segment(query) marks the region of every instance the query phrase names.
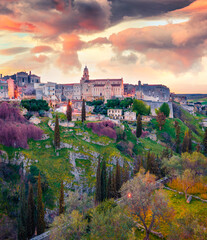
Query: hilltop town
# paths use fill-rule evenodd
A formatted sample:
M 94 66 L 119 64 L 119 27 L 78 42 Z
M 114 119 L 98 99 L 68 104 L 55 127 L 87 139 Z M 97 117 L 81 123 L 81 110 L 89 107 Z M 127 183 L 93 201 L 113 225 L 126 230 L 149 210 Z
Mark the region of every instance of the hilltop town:
M 51 82 L 42 83 L 40 77 L 34 74 L 23 72 L 19 72 L 9 76 L 4 76 L 0 75 L 0 101 L 19 101 L 26 99 L 46 100 L 50 105 L 57 108 L 57 111 L 66 111 L 66 104 L 69 99 L 73 105 L 74 117 L 79 115 L 83 98 L 87 102 L 98 100 L 102 100 L 106 103 L 109 99 L 117 99 L 122 100 L 126 98 L 138 99 L 143 101 L 151 107 L 151 115 L 155 117 L 156 115 L 155 109 L 157 109 L 165 102 L 169 105 L 170 111 L 170 117 L 173 118 L 173 111 L 172 102 L 176 102 L 180 104 L 184 110 L 188 111 L 191 114 L 200 113 L 207 116 L 207 105 L 205 101 L 201 102 L 194 100 L 189 100 L 185 95 L 170 93 L 170 89 L 166 86 L 157 84 L 158 85 L 142 84 L 140 80 L 135 84 L 124 83 L 124 79 L 90 79 L 89 75 L 89 71 L 86 66 L 83 71 L 83 75 L 80 80 L 80 83 L 73 83 L 63 84 Z M 136 116 L 132 113 L 125 113 L 121 110 L 107 112 L 112 118 L 119 119 L 129 119 L 136 120 Z M 87 106 L 87 112 L 93 112 L 93 107 Z M 202 98 L 198 94 L 197 99 Z

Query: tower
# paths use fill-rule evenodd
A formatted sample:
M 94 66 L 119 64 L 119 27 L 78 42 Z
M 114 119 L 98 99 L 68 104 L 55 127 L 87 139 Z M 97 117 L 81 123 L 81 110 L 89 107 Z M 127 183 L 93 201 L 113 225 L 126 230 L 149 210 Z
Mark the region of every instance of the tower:
M 82 81 L 83 80 L 89 80 L 89 72 L 87 66 L 85 66 L 83 73 Z

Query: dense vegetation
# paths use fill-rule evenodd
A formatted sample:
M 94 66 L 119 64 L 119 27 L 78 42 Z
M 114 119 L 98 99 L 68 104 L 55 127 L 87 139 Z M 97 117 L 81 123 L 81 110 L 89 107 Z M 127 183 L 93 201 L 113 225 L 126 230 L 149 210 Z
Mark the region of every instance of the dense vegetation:
M 25 108 L 29 111 L 38 111 L 42 110 L 47 111 L 49 110 L 49 107 L 47 101 L 43 100 L 40 100 L 32 99 L 30 100 L 21 100 L 21 106 Z
M 29 147 L 27 143 L 28 139 L 40 140 L 43 132 L 43 131 L 37 127 L 29 123 L 22 115 L 18 107 L 12 104 L 5 103 L 1 103 L 0 106 L 0 143 L 6 146 L 11 146 L 15 148 L 22 147 L 22 148 L 26 148 Z
M 150 239 L 156 239 L 162 235 L 167 239 L 174 240 L 178 235 L 180 239 L 205 239 L 207 235 L 206 231 L 207 227 L 206 222 L 207 208 L 206 203 L 194 198 L 189 205 L 185 200 L 192 194 L 207 200 L 205 183 L 207 176 L 207 159 L 203 154 L 205 150 L 205 139 L 204 134 L 195 117 L 189 115 L 185 112 L 181 112 L 185 117 L 185 122 L 180 119 L 166 119 L 160 130 L 159 120 L 153 119 L 147 123 L 142 122 L 139 115 L 138 121 L 133 123 L 124 122 L 119 126 L 115 126 L 111 121 L 97 122 L 75 122 L 75 126 L 70 128 L 59 126 L 58 117 L 67 121 L 67 117 L 62 114 L 53 115 L 52 123 L 56 121 L 56 133 L 48 126 L 48 117 L 43 117 L 39 126 L 48 137 L 44 140 L 38 140 L 30 139 L 28 143 L 28 149 L 16 149 L 0 144 L 0 158 L 4 161 L 7 157 L 11 164 L 1 163 L 0 179 L 2 180 L 0 198 L 0 218 L 5 229 L 6 223 L 10 222 L 10 229 L 15 232 L 18 228 L 22 238 L 25 234 L 32 235 L 34 227 L 39 225 L 39 233 L 44 232 L 44 225 L 43 216 L 49 208 L 54 210 L 54 215 L 58 215 L 52 225 L 53 231 L 50 239 Z M 14 122 L 17 118 L 19 124 L 28 124 L 27 120 L 13 110 L 8 115 L 0 111 L 2 121 Z M 165 177 L 172 179 L 166 185 L 174 190 L 184 194 L 178 194 L 165 189 L 158 190 L 156 180 Z M 15 159 L 23 159 L 24 163 L 19 165 L 13 165 Z M 197 123 L 195 128 L 191 129 L 191 124 L 187 124 L 186 121 Z M 54 142 L 54 137 L 58 142 L 58 147 Z M 12 239 L 11 234 L 7 233 L 7 237 Z M 139 138 L 134 134 L 139 131 Z M 24 217 L 22 212 L 29 212 Z M 37 218 L 32 218 L 34 211 Z M 14 220 L 18 218 L 18 225 Z M 93 204 L 96 198 L 96 205 Z M 33 210 L 35 205 L 37 210 Z M 25 233 L 25 228 L 29 230 Z

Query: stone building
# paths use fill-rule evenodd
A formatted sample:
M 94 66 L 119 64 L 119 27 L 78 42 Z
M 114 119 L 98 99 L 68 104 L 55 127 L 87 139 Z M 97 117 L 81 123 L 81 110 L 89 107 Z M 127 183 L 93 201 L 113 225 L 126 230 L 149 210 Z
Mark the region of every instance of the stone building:
M 7 99 L 8 97 L 8 85 L 7 81 L 0 79 L 0 99 Z
M 113 119 L 123 119 L 122 110 L 123 109 L 108 109 L 107 112 L 107 116 Z
M 123 79 L 98 79 L 90 80 L 89 77 L 89 72 L 87 67 L 85 67 L 84 70 L 83 75 L 80 81 L 80 83 L 68 84 L 62 84 L 63 90 L 63 92 L 67 99 L 74 99 L 78 100 L 85 99 L 88 101 L 91 101 L 97 99 L 104 99 L 105 101 L 109 99 L 116 98 L 122 98 L 124 94 L 124 92 Z
M 4 76 L 3 79 L 5 80 L 12 79 L 14 80 L 14 84 L 15 84 L 19 87 L 23 87 L 28 85 L 32 85 L 33 87 L 34 83 L 40 83 L 40 77 L 36 75 L 31 73 L 31 70 L 29 74 L 26 72 L 17 72 L 16 74 Z
M 124 120 L 129 121 L 136 121 L 136 112 L 135 112 L 128 111 L 124 112 Z
M 164 102 L 169 102 L 170 98 L 170 89 L 167 87 L 163 85 L 155 85 L 141 84 L 141 81 L 138 81 L 138 85 L 136 87 L 135 94 L 135 98 L 140 99 L 146 101 Z

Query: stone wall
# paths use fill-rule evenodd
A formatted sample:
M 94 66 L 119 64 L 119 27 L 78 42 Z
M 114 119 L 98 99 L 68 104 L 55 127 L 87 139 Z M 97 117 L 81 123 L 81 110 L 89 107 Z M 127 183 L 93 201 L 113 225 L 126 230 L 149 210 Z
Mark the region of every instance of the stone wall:
M 148 101 L 144 101 L 145 103 L 151 107 L 151 112 L 152 116 L 156 116 L 155 109 L 159 109 L 163 103 L 164 102 L 158 102 Z M 174 114 L 173 116 L 173 111 L 172 102 L 167 102 L 167 105 L 168 103 L 170 109 L 170 113 L 169 117 L 172 118 L 173 118 Z

